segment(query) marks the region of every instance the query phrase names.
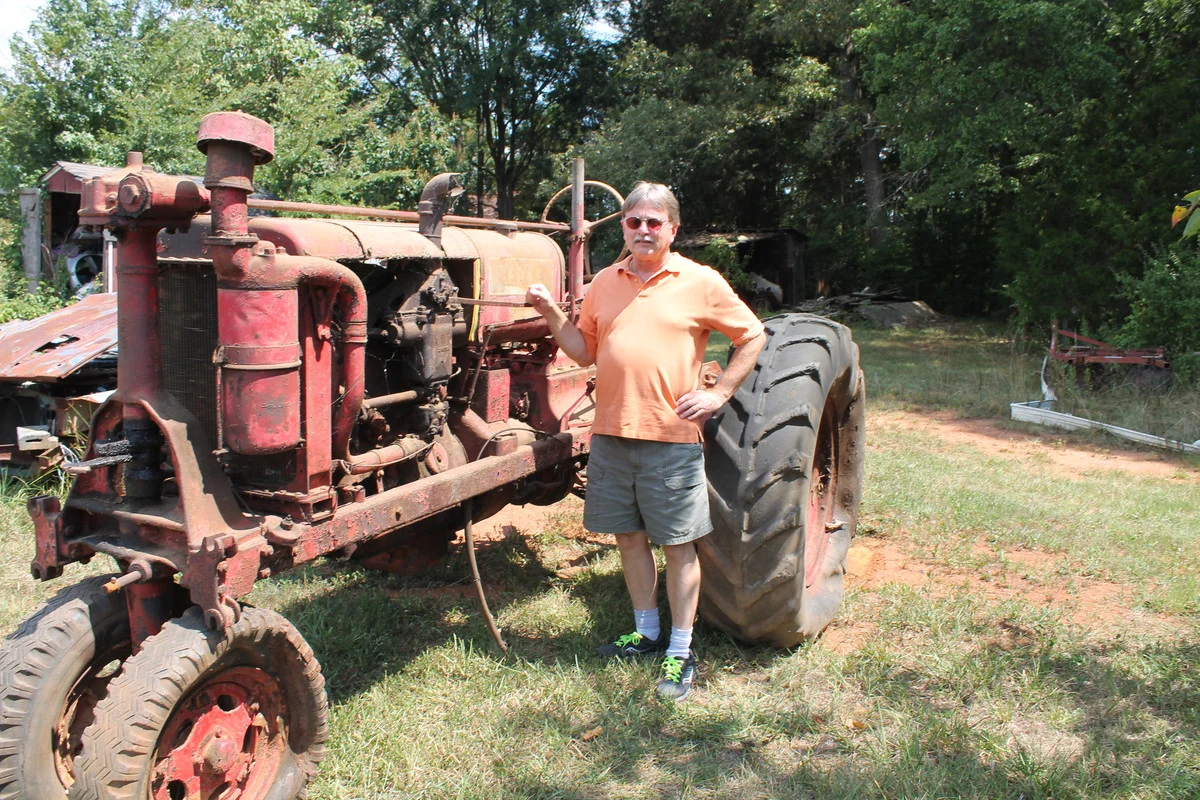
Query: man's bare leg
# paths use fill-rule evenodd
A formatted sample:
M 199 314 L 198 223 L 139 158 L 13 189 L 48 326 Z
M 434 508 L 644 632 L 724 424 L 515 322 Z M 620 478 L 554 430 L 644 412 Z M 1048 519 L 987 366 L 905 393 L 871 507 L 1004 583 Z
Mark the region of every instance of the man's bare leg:
M 673 627 L 681 629 L 691 629 L 697 614 L 701 579 L 701 572 L 695 541 L 679 545 L 669 545 L 663 547 L 666 563 L 666 573 L 665 580 Z
M 671 606 L 672 626 L 662 666 L 661 678 L 657 687 L 658 694 L 665 699 L 680 700 L 689 694 L 696 675 L 696 660 L 691 648 L 692 638 L 692 628 L 698 607 L 701 573 L 696 546 L 694 542 L 680 545 L 665 546 L 667 595 Z
M 597 654 L 606 658 L 622 658 L 653 655 L 662 651 L 662 635 L 657 604 L 658 569 L 651 546 L 643 531 L 626 534 L 617 534 L 616 538 L 621 555 L 626 586 L 632 602 L 635 634 L 624 635 L 609 644 L 603 645 L 596 649 Z
M 658 569 L 650 543 L 644 532 L 640 531 L 632 533 L 615 535 L 621 556 L 625 582 L 635 610 L 645 610 L 657 608 Z

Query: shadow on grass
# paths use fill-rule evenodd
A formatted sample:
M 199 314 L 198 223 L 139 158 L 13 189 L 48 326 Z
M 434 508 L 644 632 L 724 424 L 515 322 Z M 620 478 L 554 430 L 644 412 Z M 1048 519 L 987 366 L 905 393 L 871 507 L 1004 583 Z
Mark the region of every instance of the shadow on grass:
M 596 644 L 629 625 L 629 605 L 620 571 L 589 569 L 565 579 L 543 565 L 527 539 L 513 537 L 481 551 L 478 557 L 494 614 L 559 590 L 587 609 L 588 619 L 555 636 L 509 630 L 505 634 L 517 663 L 549 665 L 544 692 L 563 675 L 589 684 L 583 706 L 547 702 L 535 678 L 527 694 L 510 695 L 500 716 L 485 724 L 491 737 L 515 743 L 511 754 L 487 767 L 494 797 L 533 798 L 667 797 L 774 798 L 1005 798 L 1200 797 L 1200 645 L 1188 641 L 1147 645 L 1058 642 L 1050 632 L 1024 631 L 1016 647 L 977 641 L 970 657 L 987 661 L 984 677 L 959 678 L 913 658 L 881 657 L 878 652 L 809 659 L 804 648 L 792 653 L 741 645 L 701 622 L 696 631 L 703 664 L 699 690 L 682 706 L 653 698 L 653 665 L 611 666 L 591 654 Z M 423 653 L 457 639 L 488 659 L 503 660 L 482 623 L 464 556 L 457 553 L 422 575 L 407 578 L 366 571 L 352 565 L 326 564 L 279 580 L 313 581 L 327 588 L 313 596 L 277 606 L 311 642 L 324 669 L 331 700 L 343 703 L 406 667 Z M 1021 694 L 1029 675 L 1070 714 L 1054 717 Z M 574 754 L 551 760 L 531 754 L 529 742 L 566 743 Z M 864 728 L 847 724 L 840 701 L 871 708 Z M 834 687 L 832 692 L 808 694 L 784 679 L 789 671 L 803 682 Z M 1005 724 L 986 718 L 1005 706 L 1021 707 Z M 588 728 L 604 731 L 584 740 Z M 738 694 L 722 698 L 722 686 Z
M 516 775 L 503 782 L 506 798 L 589 798 L 622 796 L 622 787 L 640 785 L 637 796 L 746 798 L 1055 798 L 1200 798 L 1200 761 L 1196 760 L 1198 694 L 1195 665 L 1200 662 L 1200 647 L 1149 647 L 1142 656 L 1165 662 L 1160 675 L 1147 681 L 1111 665 L 1103 649 L 1048 660 L 1052 677 L 1073 688 L 1083 716 L 1069 732 L 1083 739 L 1078 751 L 1054 755 L 1052 741 L 1033 748 L 992 740 L 943 698 L 910 697 L 909 718 L 898 737 L 871 730 L 858 734 L 833 731 L 825 719 L 798 704 L 794 714 L 755 719 L 715 703 L 698 715 L 656 705 L 630 714 L 625 697 L 610 695 L 612 711 L 600 718 L 605 735 L 587 745 L 586 757 L 604 782 L 584 787 L 573 777 L 559 780 L 535 775 Z M 571 719 L 515 714 L 513 735 L 539 727 L 568 729 Z M 1123 704 L 1143 705 L 1159 730 L 1122 723 L 1113 709 Z M 912 675 L 900 675 L 894 690 L 912 690 Z M 1040 657 L 1014 661 L 1013 669 L 1033 667 Z M 653 791 L 644 791 L 647 778 L 653 781 Z M 759 732 L 748 740 L 747 729 Z M 875 738 L 865 746 L 862 737 Z
M 465 553 L 460 548 L 432 567 L 414 576 L 402 576 L 366 569 L 354 563 L 327 561 L 282 575 L 274 580 L 284 595 L 303 595 L 274 606 L 300 630 L 321 662 L 331 702 L 337 703 L 364 691 L 384 676 L 400 671 L 419 654 L 457 638 L 470 644 L 478 651 L 502 657 L 483 622 Z M 542 566 L 524 538 L 514 537 L 479 548 L 477 559 L 492 613 L 497 614 L 508 604 L 522 601 L 545 590 L 553 574 Z M 309 597 L 299 586 L 320 585 L 324 589 Z
M 577 779 L 519 775 L 505 781 L 506 796 L 589 798 L 622 795 L 622 787 L 652 780 L 656 791 L 637 796 L 749 798 L 1088 798 L 1117 797 L 1200 798 L 1200 644 L 1177 642 L 1127 650 L 1118 645 L 1059 648 L 1036 643 L 1004 654 L 996 683 L 1013 683 L 1035 674 L 1061 694 L 1059 703 L 1079 711 L 1066 726 L 1045 721 L 1036 707 L 1028 720 L 1014 719 L 1006 737 L 996 734 L 1006 726 L 981 725 L 989 707 L 952 685 L 938 685 L 936 676 L 921 667 L 878 670 L 873 661 L 850 665 L 840 678 L 848 696 L 868 685 L 864 704 L 884 713 L 859 730 L 796 697 L 794 704 L 771 702 L 756 710 L 751 702 L 723 702 L 720 697 L 696 698 L 699 707 L 680 709 L 652 702 L 632 705 L 619 688 L 601 688 L 609 707 L 597 721 L 605 733 L 586 745 L 585 756 L 604 782 L 582 787 Z M 512 713 L 510 735 L 546 728 L 570 734 L 570 717 L 520 710 Z M 749 650 L 746 669 L 782 658 L 777 652 Z M 710 667 L 723 670 L 736 665 L 729 646 L 723 646 Z M 789 692 L 788 687 L 772 680 L 763 686 L 763 693 Z
M 301 631 L 321 662 L 331 700 L 338 703 L 365 690 L 381 678 L 400 671 L 419 654 L 457 639 L 496 660 L 504 658 L 488 633 L 479 607 L 465 554 L 461 547 L 435 566 L 415 576 L 400 576 L 369 570 L 348 562 L 325 562 L 278 576 L 274 581 L 283 591 L 313 584 L 325 587 L 317 594 L 273 605 Z M 528 635 L 512 629 L 501 629 L 513 657 L 526 662 L 554 663 L 579 659 L 602 671 L 605 663 L 593 654 L 595 647 L 631 628 L 630 604 L 621 572 L 586 571 L 566 580 L 542 564 L 526 537 L 513 536 L 479 549 L 477 559 L 492 615 L 502 617 L 506 609 L 533 600 L 554 588 L 561 588 L 588 610 L 588 624 L 556 635 Z M 701 621 L 696 638 L 722 658 L 742 658 L 751 652 L 733 643 L 726 634 L 706 628 Z M 665 593 L 660 590 L 663 624 L 670 625 Z M 775 651 L 762 651 L 764 659 L 773 656 Z M 608 548 L 594 545 L 594 552 Z

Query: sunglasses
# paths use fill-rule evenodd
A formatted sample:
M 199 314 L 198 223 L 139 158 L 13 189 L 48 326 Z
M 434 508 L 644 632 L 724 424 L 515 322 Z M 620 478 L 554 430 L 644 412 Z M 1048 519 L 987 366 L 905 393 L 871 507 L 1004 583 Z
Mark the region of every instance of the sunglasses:
M 629 230 L 634 231 L 638 230 L 644 222 L 647 229 L 651 232 L 657 232 L 667 221 L 659 218 L 651 217 L 644 218 L 633 216 L 628 216 L 623 219 L 624 224 Z

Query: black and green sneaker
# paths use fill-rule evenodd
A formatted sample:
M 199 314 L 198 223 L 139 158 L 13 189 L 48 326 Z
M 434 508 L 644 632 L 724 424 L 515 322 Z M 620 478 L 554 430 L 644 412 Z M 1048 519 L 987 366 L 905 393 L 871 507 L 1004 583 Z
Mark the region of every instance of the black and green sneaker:
M 685 698 L 690 691 L 695 679 L 697 668 L 697 663 L 694 652 L 690 651 L 686 659 L 670 656 L 665 657 L 661 666 L 661 678 L 657 686 L 657 693 L 664 699 L 679 701 Z
M 650 639 L 637 632 L 633 632 L 620 637 L 613 642 L 596 648 L 597 655 L 606 658 L 620 659 L 653 656 L 665 650 L 665 643 L 662 638 L 656 639 Z

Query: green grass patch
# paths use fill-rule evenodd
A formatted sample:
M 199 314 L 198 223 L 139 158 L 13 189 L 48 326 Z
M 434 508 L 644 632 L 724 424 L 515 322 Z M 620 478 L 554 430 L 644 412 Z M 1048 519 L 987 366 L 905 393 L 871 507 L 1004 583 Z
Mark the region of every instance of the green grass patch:
M 1025 337 L 991 324 L 957 323 L 937 328 L 915 329 L 881 329 L 861 324 L 854 329 L 868 383 L 869 399 L 874 409 L 947 409 L 966 417 L 986 417 L 1008 420 L 1010 403 L 1042 399 L 1043 361 L 1049 349 L 1048 339 Z M 1054 410 L 1187 443 L 1200 440 L 1200 385 L 1173 383 L 1168 386 L 1154 385 L 1154 376 L 1140 376 L 1123 366 L 1104 367 L 1079 383 L 1073 369 L 1051 360 L 1045 370 L 1047 382 L 1059 398 Z M 1126 441 L 1095 433 L 1090 438 L 1132 446 Z
M 872 424 L 872 413 L 939 407 L 967 415 L 1007 416 L 1007 401 L 1036 391 L 1038 359 L 992 330 L 857 332 L 869 386 L 868 459 L 858 543 L 891 548 L 931 572 L 926 583 L 882 577 L 851 589 L 827 639 L 788 651 L 743 646 L 699 622 L 700 689 L 683 704 L 664 704 L 654 697 L 654 663 L 604 664 L 592 648 L 629 625 L 629 606 L 615 549 L 582 538 L 578 512 L 560 512 L 542 528 L 482 546 L 479 559 L 490 602 L 512 651 L 506 658 L 496 650 L 480 617 L 461 551 L 419 576 L 401 577 L 368 571 L 348 562 L 322 561 L 259 583 L 249 601 L 285 613 L 311 643 L 326 675 L 332 707 L 330 751 L 308 793 L 313 800 L 694 798 L 835 798 L 1155 798 L 1200 797 L 1200 525 L 1196 520 L 1197 485 L 1183 463 L 1178 476 L 1161 477 L 1104 470 L 1071 474 L 1049 460 L 1011 459 L 894 426 Z M 49 592 L 107 564 L 70 568 L 65 579 L 39 585 L 27 576 L 33 538 L 20 491 L 10 484 L 0 507 L 0 623 L 7 632 Z M 982 586 L 1120 586 L 1132 600 L 1128 618 L 1102 630 L 1029 592 L 987 593 Z M 1024 550 L 1048 555 L 1040 568 L 1013 557 Z M 721 360 L 726 345 L 714 344 L 709 356 Z
M 880 329 L 864 325 L 855 327 L 854 334 L 860 349 L 862 365 L 868 380 L 869 400 L 874 408 L 897 408 L 932 407 L 952 409 L 966 416 L 985 417 L 1008 417 L 1008 403 L 1041 398 L 1038 377 L 1042 356 L 1030 350 L 1030 345 L 993 326 L 960 324 L 954 326 L 924 329 Z

